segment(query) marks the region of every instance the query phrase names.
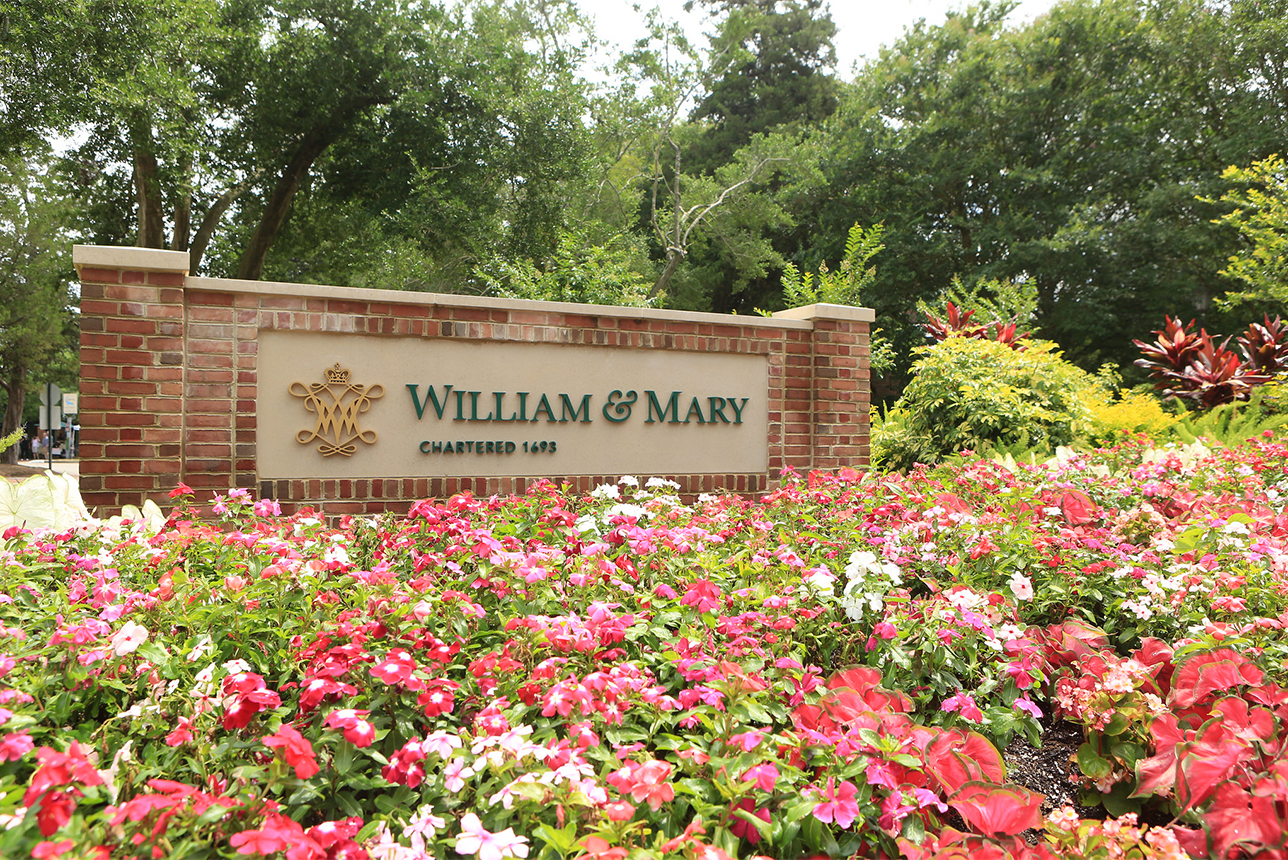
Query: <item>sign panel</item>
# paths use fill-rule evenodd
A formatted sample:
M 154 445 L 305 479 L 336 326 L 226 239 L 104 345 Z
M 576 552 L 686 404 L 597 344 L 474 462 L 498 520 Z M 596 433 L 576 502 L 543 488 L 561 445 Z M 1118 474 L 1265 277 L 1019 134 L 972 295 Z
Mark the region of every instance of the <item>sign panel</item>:
M 761 355 L 716 354 L 545 344 L 372 337 L 328 333 L 260 331 L 257 386 L 257 459 L 260 478 L 538 476 L 573 475 L 759 473 L 768 469 L 768 357 Z
M 79 397 L 78 392 L 70 392 L 62 394 L 62 410 L 65 414 L 72 415 L 77 415 L 79 411 L 78 408 L 78 401 Z

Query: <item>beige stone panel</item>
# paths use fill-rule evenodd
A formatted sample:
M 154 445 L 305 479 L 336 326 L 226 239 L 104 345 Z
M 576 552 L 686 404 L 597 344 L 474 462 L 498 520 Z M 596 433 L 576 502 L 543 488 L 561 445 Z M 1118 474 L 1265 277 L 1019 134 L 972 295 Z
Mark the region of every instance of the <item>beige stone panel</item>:
M 371 337 L 336 333 L 260 331 L 257 406 L 257 466 L 259 478 L 423 477 L 701 474 L 762 473 L 768 469 L 768 360 L 766 356 L 503 342 Z M 616 390 L 618 400 L 636 396 L 626 420 L 610 406 L 609 397 Z M 328 382 L 327 371 L 338 366 L 349 373 L 345 382 Z M 455 453 L 434 451 L 450 442 Z

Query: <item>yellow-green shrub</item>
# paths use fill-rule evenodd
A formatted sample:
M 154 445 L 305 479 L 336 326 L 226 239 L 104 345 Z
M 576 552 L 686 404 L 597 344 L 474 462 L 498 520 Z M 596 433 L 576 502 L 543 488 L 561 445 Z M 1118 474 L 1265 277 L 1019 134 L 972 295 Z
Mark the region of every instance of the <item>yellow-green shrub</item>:
M 1088 441 L 1095 445 L 1109 445 L 1122 440 L 1124 434 L 1134 435 L 1143 433 L 1157 442 L 1165 439 L 1178 421 L 1177 417 L 1165 411 L 1157 397 L 1147 393 L 1129 392 L 1114 403 L 1105 391 L 1102 398 L 1088 397 L 1086 403 L 1089 413 L 1089 426 Z
M 975 451 L 1028 449 L 1051 450 L 1061 445 L 1070 445 L 1083 430 L 1089 417 L 1086 403 L 1097 397 L 1103 399 L 1108 395 L 1087 372 L 1061 359 L 1054 343 L 1029 341 L 1021 351 L 995 341 L 951 336 L 939 344 L 920 348 L 921 357 L 913 366 L 914 377 L 895 406 L 873 431 L 873 451 L 877 462 L 889 468 L 906 469 L 919 462 L 929 464 L 966 448 Z

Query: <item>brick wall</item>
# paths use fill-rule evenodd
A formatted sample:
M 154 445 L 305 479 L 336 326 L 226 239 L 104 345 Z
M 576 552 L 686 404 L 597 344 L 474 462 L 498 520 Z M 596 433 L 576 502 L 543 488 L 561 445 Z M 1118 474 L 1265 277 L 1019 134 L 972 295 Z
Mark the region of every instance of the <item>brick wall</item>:
M 261 481 L 256 470 L 257 337 L 261 330 L 303 330 L 385 336 L 590 345 L 623 349 L 767 355 L 769 379 L 769 469 L 766 473 L 664 475 L 679 482 L 685 495 L 724 490 L 753 494 L 768 489 L 783 467 L 805 470 L 868 465 L 869 309 L 816 305 L 763 318 L 189 277 L 185 253 L 146 249 L 76 246 L 73 257 L 82 283 L 81 492 L 86 504 L 104 514 L 151 498 L 161 504 L 180 480 L 208 496 L 237 485 L 279 500 L 287 511 L 310 505 L 333 515 L 403 511 L 415 500 L 470 491 L 477 495 L 521 493 L 534 478 L 429 478 L 412 476 Z M 619 475 L 550 475 L 584 492 Z

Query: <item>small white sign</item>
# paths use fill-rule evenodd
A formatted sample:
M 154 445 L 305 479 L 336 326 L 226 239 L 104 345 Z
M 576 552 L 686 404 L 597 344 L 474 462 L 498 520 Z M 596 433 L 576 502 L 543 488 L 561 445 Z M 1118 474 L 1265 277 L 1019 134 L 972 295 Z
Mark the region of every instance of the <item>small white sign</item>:
M 75 392 L 70 392 L 62 394 L 62 410 L 65 415 L 78 415 L 78 405 L 79 395 Z

